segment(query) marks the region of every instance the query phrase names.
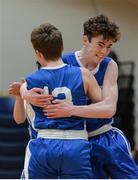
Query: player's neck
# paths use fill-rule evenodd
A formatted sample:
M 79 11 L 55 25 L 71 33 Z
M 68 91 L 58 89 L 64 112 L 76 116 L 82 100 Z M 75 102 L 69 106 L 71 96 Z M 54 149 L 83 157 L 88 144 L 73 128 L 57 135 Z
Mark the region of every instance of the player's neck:
M 54 67 L 59 66 L 63 64 L 64 64 L 61 58 L 58 59 L 54 61 L 50 60 L 44 63 L 43 66 L 44 67 Z
M 78 51 L 77 52 L 77 56 L 79 60 L 83 66 L 91 71 L 95 69 L 96 68 L 98 64 L 95 64 L 89 56 L 82 50 Z

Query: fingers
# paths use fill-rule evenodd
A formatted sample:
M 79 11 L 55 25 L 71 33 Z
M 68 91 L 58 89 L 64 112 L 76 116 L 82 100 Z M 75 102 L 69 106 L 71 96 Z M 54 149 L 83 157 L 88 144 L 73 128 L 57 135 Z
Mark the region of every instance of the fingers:
M 31 96 L 32 99 L 34 99 L 34 101 L 39 102 L 48 102 L 46 103 L 51 104 L 51 102 L 53 98 L 53 97 L 49 95 L 50 96 L 40 95 L 36 95 L 33 97 Z
M 55 111 L 50 111 L 48 112 L 44 112 L 44 115 L 48 117 L 47 118 L 51 119 L 55 118 L 59 118 L 60 117 L 61 119 L 61 115 L 60 115 Z
M 34 99 L 29 102 L 35 106 L 42 107 L 42 108 L 47 107 L 45 106 L 51 104 L 51 101 L 46 99 L 35 99 L 37 100 Z
M 21 83 L 24 83 L 25 81 L 25 79 L 21 79 Z
M 45 107 L 44 106 L 43 111 L 44 113 L 48 113 L 55 112 L 55 109 L 51 109 L 53 108 L 49 109 Z M 48 106 L 49 106 L 49 105 L 48 104 Z
M 60 104 L 64 102 L 64 100 L 63 100 L 55 99 L 57 100 L 53 100 L 52 103 L 55 104 Z
M 44 90 L 40 88 L 34 88 L 28 91 L 28 95 L 30 95 L 31 96 L 32 94 L 32 97 L 40 99 L 41 102 L 41 100 L 44 101 L 49 101 L 53 100 L 53 96 L 49 94 L 47 95 L 43 94 Z
M 49 111 L 47 110 L 51 110 L 59 107 L 57 106 L 59 105 L 56 105 L 49 104 L 43 108 L 45 109 L 43 110 Z
M 8 92 L 11 96 L 13 93 L 12 89 L 8 89 Z
M 56 115 L 46 115 L 48 119 L 52 119 L 61 118 L 61 116 L 59 117 Z
M 9 89 L 8 90 L 9 94 L 15 96 L 19 96 L 20 95 L 20 91 L 21 83 L 19 82 L 13 82 L 13 83 L 9 85 Z
M 49 100 L 49 101 L 53 100 L 53 96 L 51 95 L 42 95 L 38 94 L 39 99 L 42 100 Z
M 47 97 L 43 96 L 38 97 L 40 96 L 37 96 L 36 98 L 35 96 L 33 102 L 37 104 L 37 105 L 41 105 L 41 107 L 47 105 L 51 104 L 51 102 L 53 98 L 54 97 L 48 96 L 50 97 L 45 96 Z
M 35 93 L 43 94 L 44 93 L 44 89 L 38 88 L 34 88 L 30 90 L 33 92 L 37 92 Z
M 59 118 L 60 117 L 61 119 L 62 116 L 60 112 L 58 104 L 56 105 L 55 105 L 49 104 L 51 105 L 47 105 L 44 107 L 43 108 L 44 115 L 48 117 L 46 118 L 51 118 L 49 119 L 54 118 Z
M 48 115 L 53 114 L 55 113 L 55 107 L 53 110 L 53 105 L 47 105 L 43 107 L 43 111 L 46 116 L 50 116 Z

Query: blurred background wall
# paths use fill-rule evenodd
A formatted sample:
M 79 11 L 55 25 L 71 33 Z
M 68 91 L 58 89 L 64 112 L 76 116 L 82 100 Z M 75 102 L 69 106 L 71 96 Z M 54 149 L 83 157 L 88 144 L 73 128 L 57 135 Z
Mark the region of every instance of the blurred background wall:
M 31 46 L 30 39 L 30 34 L 33 28 L 43 23 L 48 22 L 58 27 L 61 31 L 63 35 L 64 43 L 64 52 L 74 50 L 78 50 L 81 46 L 82 26 L 84 21 L 88 18 L 99 14 L 103 14 L 107 15 L 110 19 L 116 22 L 120 28 L 122 35 L 121 39 L 118 43 L 114 45 L 113 49 L 117 54 L 121 62 L 124 62 L 130 60 L 135 62 L 135 98 L 134 98 L 136 106 L 135 107 L 135 140 L 138 147 L 138 63 L 137 59 L 138 45 L 138 19 L 137 21 L 138 14 L 138 0 L 80 0 L 0 0 L 0 67 L 0 93 L 6 93 L 8 87 L 11 82 L 20 80 L 20 79 L 24 78 L 27 73 L 35 69 L 35 59 L 33 50 Z

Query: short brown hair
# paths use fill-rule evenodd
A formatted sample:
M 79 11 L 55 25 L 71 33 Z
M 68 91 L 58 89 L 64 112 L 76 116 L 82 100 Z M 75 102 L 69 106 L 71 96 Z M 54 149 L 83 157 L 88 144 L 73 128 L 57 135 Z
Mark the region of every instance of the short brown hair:
M 52 25 L 47 23 L 48 24 L 43 24 L 39 26 L 40 27 L 34 29 L 31 34 L 31 41 L 33 46 L 35 50 L 37 50 L 42 53 L 45 58 L 45 59 L 49 60 L 55 60 L 59 58 L 61 56 L 63 48 L 63 42 L 61 33 L 57 28 Z

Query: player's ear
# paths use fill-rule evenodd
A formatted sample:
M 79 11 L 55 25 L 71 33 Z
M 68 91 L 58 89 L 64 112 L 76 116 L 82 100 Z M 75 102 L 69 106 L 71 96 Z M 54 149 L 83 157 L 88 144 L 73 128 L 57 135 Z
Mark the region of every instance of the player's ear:
M 40 59 L 41 58 L 43 57 L 43 54 L 37 50 L 35 50 L 36 57 Z
M 35 50 L 35 51 L 36 56 L 40 56 L 38 55 L 40 54 L 38 50 Z
M 85 35 L 83 35 L 82 39 L 83 45 L 87 45 L 89 42 L 88 37 Z

